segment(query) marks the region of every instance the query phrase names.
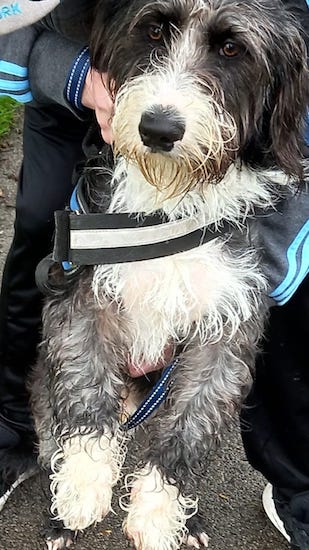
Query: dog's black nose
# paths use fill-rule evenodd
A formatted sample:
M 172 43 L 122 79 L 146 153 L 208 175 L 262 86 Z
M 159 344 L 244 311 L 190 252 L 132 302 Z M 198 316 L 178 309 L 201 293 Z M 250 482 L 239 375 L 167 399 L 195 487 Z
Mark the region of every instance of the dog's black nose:
M 185 132 L 185 123 L 182 117 L 174 108 L 166 107 L 156 107 L 142 113 L 139 129 L 140 136 L 144 145 L 150 147 L 154 152 L 161 151 L 168 152 L 173 149 L 175 142 L 182 140 Z

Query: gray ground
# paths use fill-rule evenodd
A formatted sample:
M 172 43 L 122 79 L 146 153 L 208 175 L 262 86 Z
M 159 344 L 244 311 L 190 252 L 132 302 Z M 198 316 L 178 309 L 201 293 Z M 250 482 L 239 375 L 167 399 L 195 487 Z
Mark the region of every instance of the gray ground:
M 210 538 L 209 550 L 285 550 L 289 547 L 267 520 L 261 507 L 261 494 L 265 481 L 248 464 L 245 458 L 237 430 L 234 430 L 227 438 L 224 446 L 210 465 L 207 477 L 200 486 L 200 509 L 205 519 L 205 525 Z M 0 517 L 0 550 L 38 550 L 44 548 L 41 533 L 44 513 L 47 509 L 47 502 L 44 495 L 47 485 L 46 475 L 42 474 L 27 481 L 16 490 L 4 509 Z M 0 269 L 2 270 L 4 258 L 12 236 L 12 226 L 14 218 L 14 198 L 21 155 L 21 131 L 19 126 L 0 147 Z M 86 531 L 82 536 L 77 547 L 81 550 L 120 550 L 129 547 L 121 532 L 122 511 L 117 507 L 117 497 L 115 497 L 115 514 L 110 514 L 101 524 Z

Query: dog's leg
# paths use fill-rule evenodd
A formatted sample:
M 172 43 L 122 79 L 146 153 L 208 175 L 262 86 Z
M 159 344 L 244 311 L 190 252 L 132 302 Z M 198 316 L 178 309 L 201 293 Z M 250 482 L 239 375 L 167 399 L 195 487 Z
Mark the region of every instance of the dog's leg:
M 56 518 L 62 521 L 65 528 L 74 531 L 83 529 L 92 523 L 101 521 L 111 508 L 112 488 L 120 476 L 120 471 L 125 454 L 125 436 L 119 433 L 119 416 L 121 412 L 120 396 L 124 385 L 124 379 L 121 370 L 124 354 L 121 330 L 121 322 L 118 318 L 118 307 L 98 308 L 89 289 L 92 280 L 80 281 L 74 297 L 48 301 L 44 313 L 44 339 L 41 347 L 37 370 L 49 372 L 48 399 L 40 403 L 40 388 L 36 387 L 33 397 L 34 411 L 39 429 L 40 447 L 44 447 L 44 434 L 40 426 L 48 415 L 51 420 L 49 427 L 49 433 L 57 445 L 51 459 L 52 479 L 51 485 L 52 495 L 52 511 Z
M 39 360 L 33 369 L 28 381 L 32 413 L 35 424 L 36 433 L 38 438 L 38 460 L 41 466 L 48 469 L 50 468 L 50 462 L 53 455 L 57 449 L 57 444 L 52 432 L 53 418 L 53 410 L 51 405 L 50 394 L 49 390 L 51 383 L 50 377 L 51 373 L 47 362 Z M 41 345 L 40 353 L 40 357 L 45 356 L 47 352 L 45 343 Z
M 244 334 L 235 335 L 235 344 L 229 342 L 200 347 L 186 351 L 180 358 L 180 362 L 173 374 L 173 382 L 168 400 L 168 407 L 161 407 L 155 416 L 149 423 L 149 446 L 145 456 L 147 468 L 137 473 L 131 487 L 131 499 L 124 527 L 128 537 L 133 541 L 137 550 L 168 550 L 177 549 L 188 534 L 186 523 L 188 515 L 192 515 L 192 501 L 184 496 L 189 479 L 201 475 L 210 450 L 218 443 L 223 428 L 234 416 L 242 401 L 244 394 L 251 385 L 250 369 L 244 361 L 239 358 L 239 353 Z M 201 539 L 195 538 L 195 545 L 207 545 L 207 537 L 204 532 Z M 248 355 L 247 360 L 253 357 L 254 342 Z
M 57 452 L 54 456 L 52 462 L 53 473 L 51 477 L 52 505 L 52 513 L 57 514 L 57 518 L 63 521 L 65 528 L 75 531 L 82 530 L 93 523 L 101 521 L 111 509 L 112 489 L 119 478 L 122 464 L 125 456 L 124 445 L 124 436 L 107 434 L 103 435 L 83 435 L 81 433 L 69 438 Z
M 128 510 L 128 514 L 123 526 L 125 534 L 133 543 L 137 550 L 170 550 L 179 548 L 186 535 L 186 519 L 196 512 L 196 502 L 189 498 L 183 497 L 175 485 L 167 482 L 157 468 L 147 463 L 147 466 L 133 475 L 131 483 L 127 483 L 131 489 L 129 506 L 122 506 Z
M 121 474 L 121 469 L 126 456 L 128 435 L 120 429 L 113 435 L 106 430 L 103 436 L 94 434 L 86 435 L 78 434 L 69 438 L 54 455 L 52 462 L 54 472 L 51 476 L 52 510 L 63 522 L 66 528 L 81 530 L 93 523 L 100 521 L 107 515 L 111 508 L 112 488 L 117 482 Z M 139 401 L 139 391 L 128 388 L 128 392 L 123 392 L 122 403 L 120 411 L 120 420 L 125 421 L 135 410 Z
M 51 458 L 57 449 L 57 443 L 51 432 L 52 420 L 52 410 L 49 401 L 49 394 L 48 390 L 49 382 L 49 373 L 45 368 L 46 364 L 38 362 L 29 381 L 29 387 L 31 390 L 31 402 L 35 425 L 39 443 L 39 454 L 38 459 L 41 465 L 46 468 L 50 467 Z M 71 547 L 76 540 L 76 533 L 64 527 L 63 522 L 48 518 L 46 518 L 46 523 L 42 535 L 46 543 L 47 550 L 65 550 Z M 47 496 L 46 497 L 49 503 L 51 499 L 51 495 Z
M 209 539 L 204 529 L 202 520 L 197 513 L 197 500 L 183 496 L 175 485 L 166 481 L 156 467 L 148 466 L 134 474 L 134 479 L 131 484 L 130 502 L 129 506 L 122 505 L 129 512 L 123 526 L 125 534 L 133 543 L 137 550 L 173 550 L 179 548 L 183 542 L 188 547 L 198 548 L 207 548 Z

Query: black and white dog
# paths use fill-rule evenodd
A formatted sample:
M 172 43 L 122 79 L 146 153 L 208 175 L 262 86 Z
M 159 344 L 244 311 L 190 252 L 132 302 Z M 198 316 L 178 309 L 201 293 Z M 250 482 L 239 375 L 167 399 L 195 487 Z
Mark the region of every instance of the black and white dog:
M 197 512 L 196 499 L 187 493 L 187 482 L 202 474 L 208 453 L 219 441 L 223 430 L 237 412 L 251 385 L 255 357 L 268 309 L 267 286 L 249 219 L 255 212 L 274 208 L 276 201 L 305 180 L 301 150 L 304 114 L 308 103 L 308 76 L 305 43 L 293 13 L 278 0 L 113 0 L 100 2 L 92 40 L 93 65 L 98 71 L 109 71 L 112 92 L 116 100 L 113 124 L 115 164 L 110 183 L 109 213 L 134 213 L 139 218 L 155 214 L 167 228 L 168 241 L 180 222 L 204 235 L 211 226 L 215 237 L 186 250 L 153 259 L 87 267 L 69 292 L 47 300 L 44 315 L 44 329 L 39 361 L 33 376 L 32 399 L 42 465 L 51 467 L 52 510 L 67 530 L 75 532 L 103 519 L 111 509 L 112 489 L 120 477 L 128 435 L 121 427 L 121 420 L 132 413 L 143 397 L 143 379 L 149 384 L 158 371 L 177 358 L 170 376 L 167 400 L 144 423 L 145 441 L 141 467 L 128 480 L 130 496 L 124 530 L 138 550 L 175 550 L 185 541 L 193 546 L 207 546 L 207 537 L 203 530 L 192 536 L 189 518 Z M 100 175 L 95 172 L 95 194 L 90 186 L 88 201 L 90 210 L 97 212 L 105 201 L 100 195 Z M 49 549 L 67 547 L 71 538 L 62 535 L 49 541 Z M 226 222 L 231 230 L 219 232 Z

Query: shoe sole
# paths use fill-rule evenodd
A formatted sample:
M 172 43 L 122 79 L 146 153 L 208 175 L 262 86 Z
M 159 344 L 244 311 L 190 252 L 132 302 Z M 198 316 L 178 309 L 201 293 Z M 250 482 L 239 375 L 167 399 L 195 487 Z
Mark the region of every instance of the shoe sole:
M 269 519 L 276 528 L 284 537 L 290 543 L 290 537 L 287 533 L 285 529 L 284 525 L 278 514 L 274 504 L 273 495 L 273 489 L 271 484 L 267 484 L 263 492 L 262 501 L 265 512 Z
M 0 513 L 14 490 L 22 483 L 39 472 L 37 468 L 34 469 L 30 470 L 21 474 L 6 492 L 7 493 L 4 493 L 0 499 Z

